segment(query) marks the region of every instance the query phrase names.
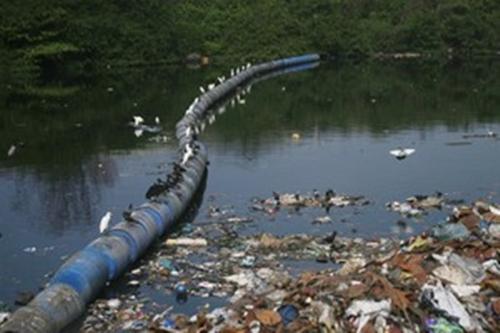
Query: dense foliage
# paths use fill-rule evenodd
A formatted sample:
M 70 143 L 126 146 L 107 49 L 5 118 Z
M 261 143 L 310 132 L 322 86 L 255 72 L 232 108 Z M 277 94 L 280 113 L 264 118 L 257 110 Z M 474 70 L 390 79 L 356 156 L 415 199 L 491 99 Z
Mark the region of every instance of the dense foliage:
M 463 55 L 500 50 L 500 1 L 494 0 L 268 0 L 245 1 L 225 0 L 109 0 L 105 1 L 95 0 L 21 0 L 0 2 L 0 58 L 24 66 L 38 65 L 51 66 L 70 59 L 86 66 L 104 66 L 110 64 L 124 64 L 128 65 L 172 62 L 182 60 L 188 53 L 197 52 L 218 59 L 239 61 L 267 58 L 309 51 L 315 51 L 346 55 L 367 55 L 379 52 L 398 52 L 411 51 L 444 52 L 450 50 Z

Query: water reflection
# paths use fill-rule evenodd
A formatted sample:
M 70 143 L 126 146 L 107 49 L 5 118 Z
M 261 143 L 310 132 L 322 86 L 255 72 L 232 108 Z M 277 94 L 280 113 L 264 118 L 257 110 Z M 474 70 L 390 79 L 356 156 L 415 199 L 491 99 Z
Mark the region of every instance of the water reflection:
M 73 167 L 69 172 L 57 165 L 53 165 L 56 170 L 50 173 L 25 173 L 19 172 L 14 175 L 15 194 L 11 198 L 12 213 L 21 214 L 25 211 L 37 211 L 37 216 L 41 217 L 47 231 L 62 235 L 67 228 L 79 223 L 92 224 L 97 219 L 96 212 L 92 209 L 95 203 L 101 201 L 101 190 L 103 186 L 112 188 L 118 176 L 118 170 L 115 159 L 110 156 L 98 154 L 86 161 L 82 161 L 81 165 Z M 35 228 L 40 227 L 40 219 L 30 219 L 30 223 Z
M 364 133 L 379 141 L 409 129 L 418 132 L 418 138 L 423 141 L 429 134 L 427 129 L 443 124 L 448 131 L 470 133 L 481 123 L 490 124 L 500 121 L 500 114 L 497 110 L 500 103 L 500 67 L 498 63 L 468 64 L 458 68 L 454 65 L 440 66 L 415 63 L 386 63 L 349 65 L 327 64 L 315 70 L 262 82 L 252 90 L 252 85 L 269 77 L 265 77 L 251 82 L 225 101 L 211 110 L 201 128 L 210 127 L 207 134 L 208 140 L 217 142 L 214 148 L 218 151 L 231 152 L 240 157 L 239 164 L 241 168 L 250 168 L 260 155 L 284 144 L 290 132 L 302 132 L 305 139 L 318 144 L 329 136 L 324 134 L 333 130 L 336 136 L 347 138 Z M 64 230 L 63 225 L 82 212 L 87 217 L 93 219 L 90 202 L 99 202 L 101 186 L 114 187 L 117 176 L 117 161 L 107 152 L 114 149 L 129 151 L 147 146 L 148 140 L 135 140 L 125 128 L 126 122 L 137 113 L 153 118 L 160 115 L 167 129 L 164 134 L 170 137 L 183 108 L 196 93 L 198 82 L 212 82 L 218 69 L 202 72 L 171 69 L 152 77 L 150 72 L 135 72 L 122 77 L 113 75 L 72 82 L 42 84 L 38 82 L 18 83 L 4 82 L 0 103 L 0 128 L 2 138 L 0 160 L 4 175 L 14 173 L 16 193 L 11 200 L 11 206 L 18 209 L 35 200 L 28 195 L 35 189 L 40 206 L 46 211 L 43 215 L 53 225 L 52 230 Z M 23 141 L 11 158 L 6 153 L 12 145 Z M 457 136 L 456 141 L 446 143 L 452 146 L 470 142 Z M 167 143 L 168 149 L 175 149 L 175 139 Z M 234 112 L 224 113 L 234 107 Z

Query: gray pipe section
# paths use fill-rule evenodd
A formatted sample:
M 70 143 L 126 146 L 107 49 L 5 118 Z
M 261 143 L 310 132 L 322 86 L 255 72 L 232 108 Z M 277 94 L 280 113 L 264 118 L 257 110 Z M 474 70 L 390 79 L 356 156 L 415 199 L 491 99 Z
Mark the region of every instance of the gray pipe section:
M 148 249 L 154 241 L 169 231 L 186 209 L 201 183 L 208 161 L 208 155 L 205 146 L 197 140 L 196 132 L 201 126 L 209 108 L 237 89 L 250 79 L 276 70 L 319 61 L 319 55 L 312 54 L 303 56 L 283 59 L 248 67 L 229 79 L 200 96 L 181 120 L 176 124 L 176 136 L 179 141 L 179 158 L 176 166 L 181 166 L 181 170 L 175 170 L 170 174 L 176 176 L 176 183 L 168 188 L 163 193 L 132 211 L 130 220 L 120 222 L 67 260 L 57 271 L 44 290 L 37 295 L 27 306 L 19 308 L 0 328 L 0 333 L 49 333 L 58 332 L 83 314 L 88 303 L 94 300 L 106 283 L 117 278 Z M 182 164 L 188 145 L 193 149 L 193 154 Z

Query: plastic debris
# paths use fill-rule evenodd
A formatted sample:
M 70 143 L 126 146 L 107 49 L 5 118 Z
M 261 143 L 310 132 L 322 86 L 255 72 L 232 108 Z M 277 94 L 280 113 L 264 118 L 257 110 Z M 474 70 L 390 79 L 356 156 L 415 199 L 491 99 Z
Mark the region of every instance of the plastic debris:
M 474 260 L 469 258 L 464 258 L 452 252 L 449 252 L 442 255 L 433 254 L 433 258 L 439 261 L 443 266 L 436 268 L 433 273 L 444 279 L 459 285 L 472 284 L 481 282 L 485 278 L 484 269 L 481 264 Z
M 495 205 L 490 205 L 489 208 L 490 212 L 497 216 L 500 216 L 500 208 L 493 206 Z
M 357 300 L 353 302 L 345 312 L 346 316 L 358 317 L 356 322 L 357 332 L 361 332 L 364 326 L 373 318 L 380 316 L 384 317 L 388 317 L 391 309 L 391 301 L 389 300 L 376 301 L 370 300 Z
M 399 213 L 404 216 L 411 217 L 415 217 L 420 216 L 432 209 L 441 209 L 444 203 L 444 199 L 442 193 L 438 193 L 434 195 L 415 195 L 408 198 L 403 202 L 395 201 L 387 203 L 386 206 L 388 209 Z
M 160 327 L 161 329 L 166 330 L 170 330 L 175 329 L 175 321 L 171 319 L 165 319 L 162 323 Z
M 466 284 L 468 279 L 467 273 L 463 271 L 455 266 L 444 265 L 434 269 L 433 274 L 440 279 L 461 286 Z
M 280 236 L 269 234 L 247 234 L 239 228 L 246 228 L 247 223 L 228 222 L 229 218 L 236 217 L 232 209 L 220 208 L 213 205 L 208 216 L 212 221 L 193 222 L 191 228 L 183 229 L 177 239 L 204 239 L 210 246 L 173 246 L 162 243 L 155 256 L 146 260 L 129 275 L 129 284 L 148 286 L 157 292 L 172 295 L 181 304 L 190 300 L 193 308 L 199 307 L 199 300 L 206 299 L 209 304 L 215 297 L 226 304 L 211 311 L 204 306 L 193 316 L 175 313 L 184 308 L 172 303 L 173 313 L 166 316 L 163 304 L 158 304 L 148 297 L 120 296 L 121 305 L 114 308 L 107 303 L 111 300 L 98 300 L 91 305 L 84 327 L 96 331 L 119 331 L 126 327 L 172 332 L 267 332 L 271 331 L 292 332 L 423 332 L 495 332 L 500 330 L 499 324 L 500 300 L 497 296 L 500 291 L 500 265 L 498 261 L 498 240 L 488 231 L 495 222 L 476 223 L 473 217 L 490 213 L 488 203 L 475 202 L 472 206 L 444 207 L 453 212 L 436 233 L 433 229 L 405 240 L 367 239 L 343 237 L 335 232 L 321 235 L 291 234 Z M 405 202 L 425 213 L 440 203 L 441 198 L 437 195 L 430 197 L 418 196 Z M 324 197 L 315 191 L 309 196 L 299 196 L 300 200 L 312 199 L 320 205 Z M 456 230 L 458 224 L 461 232 L 460 238 L 456 234 L 446 235 L 442 230 Z M 470 226 L 460 225 L 465 218 L 470 219 Z M 327 262 L 319 271 L 316 261 Z M 294 193 L 287 200 L 297 199 Z M 138 290 L 130 288 L 132 294 Z
M 254 256 L 246 256 L 241 262 L 241 264 L 240 264 L 242 267 L 249 268 L 253 267 L 255 265 L 256 259 Z
M 482 263 L 482 265 L 485 270 L 486 271 L 490 272 L 498 276 L 500 276 L 500 265 L 498 261 L 499 260 L 492 259 L 490 260 L 488 260 Z
M 10 316 L 10 313 L 6 312 L 0 312 L 0 324 L 1 324 L 6 321 L 7 321 Z
M 428 332 L 431 333 L 463 333 L 464 331 L 460 326 L 449 322 L 449 321 L 443 318 L 439 318 L 437 319 L 431 318 L 426 321 L 426 327 Z
M 320 216 L 322 217 L 318 217 L 313 220 L 312 224 L 327 224 L 332 222 L 332 219 L 328 216 Z
M 298 317 L 299 313 L 298 308 L 291 304 L 283 304 L 278 310 L 279 315 L 280 313 L 281 319 L 282 321 L 285 326 L 292 322 L 293 321 Z
M 436 286 L 428 284 L 424 285 L 422 289 L 422 300 L 427 301 L 438 310 L 443 311 L 453 318 L 456 318 L 461 326 L 468 331 L 472 331 L 479 328 L 478 324 L 475 321 L 468 313 L 464 307 L 453 294 L 451 291 L 442 286 L 442 284 L 438 282 Z
M 261 210 L 266 211 L 272 207 L 321 207 L 325 208 L 330 207 L 341 207 L 357 205 L 363 205 L 369 203 L 363 196 L 353 196 L 336 194 L 332 189 L 326 191 L 324 195 L 320 195 L 317 191 L 313 191 L 312 195 L 305 195 L 298 193 L 281 193 L 273 192 L 273 196 L 271 198 L 263 199 L 256 199 L 253 206 L 255 210 Z
M 339 275 L 348 275 L 364 267 L 367 263 L 366 259 L 362 258 L 350 258 L 342 267 L 338 272 Z
M 175 268 L 172 260 L 171 260 L 167 258 L 161 257 L 158 261 L 158 265 L 163 269 L 168 270 L 166 271 L 171 271 L 175 270 Z
M 500 239 L 500 224 L 496 223 L 495 224 L 491 224 L 488 229 L 489 234 L 495 238 Z
M 386 206 L 391 210 L 405 216 L 418 216 L 422 214 L 423 214 L 423 211 L 419 210 L 421 209 L 413 208 L 411 204 L 405 202 L 401 203 L 397 201 L 393 201 L 395 202 L 388 203 Z
M 137 280 L 132 280 L 127 283 L 129 286 L 139 286 L 140 284 L 141 283 Z
M 478 294 L 481 288 L 480 285 L 457 285 L 451 284 L 450 287 L 454 294 L 458 296 L 460 298 L 464 298 L 469 297 L 473 295 Z
M 257 319 L 262 325 L 269 326 L 274 326 L 280 323 L 281 321 L 281 315 L 276 312 L 272 310 L 264 309 L 258 309 L 254 311 L 254 312 Z
M 208 243 L 206 239 L 200 238 L 190 239 L 192 238 L 178 238 L 176 239 L 167 239 L 166 244 L 168 246 L 178 246 L 199 247 L 204 247 L 208 245 Z
M 255 320 L 251 322 L 250 322 L 248 326 L 249 328 L 250 333 L 259 333 L 261 329 L 261 325 L 259 321 Z
M 470 232 L 464 225 L 460 223 L 456 223 L 452 224 L 449 223 L 447 224 L 436 225 L 431 231 L 432 236 L 442 241 L 447 241 L 459 239 L 463 239 L 467 238 L 470 234 Z
M 122 328 L 125 330 L 131 330 L 138 331 L 143 330 L 147 328 L 147 322 L 140 320 L 131 320 L 124 323 Z
M 109 300 L 108 300 L 107 304 L 109 308 L 114 309 L 115 309 L 119 308 L 122 303 L 119 299 L 111 299 Z

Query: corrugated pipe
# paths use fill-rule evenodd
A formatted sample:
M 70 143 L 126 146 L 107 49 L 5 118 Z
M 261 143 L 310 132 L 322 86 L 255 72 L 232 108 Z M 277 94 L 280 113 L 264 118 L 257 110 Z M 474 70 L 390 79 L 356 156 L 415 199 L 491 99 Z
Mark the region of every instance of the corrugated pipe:
M 197 190 L 204 175 L 208 159 L 207 151 L 203 144 L 197 140 L 197 132 L 209 108 L 252 78 L 281 69 L 319 61 L 319 54 L 311 54 L 302 56 L 282 59 L 243 68 L 237 74 L 198 97 L 185 115 L 176 125 L 176 135 L 179 141 L 180 156 L 178 162 L 174 163 L 174 170 L 170 173 L 171 181 L 162 193 L 132 211 L 128 219 L 117 224 L 70 258 L 59 268 L 44 290 L 37 295 L 27 306 L 19 308 L 0 328 L 0 333 L 49 333 L 58 332 L 84 313 L 87 304 L 92 301 L 106 284 L 118 277 L 147 250 L 154 241 L 167 233 L 186 209 Z

